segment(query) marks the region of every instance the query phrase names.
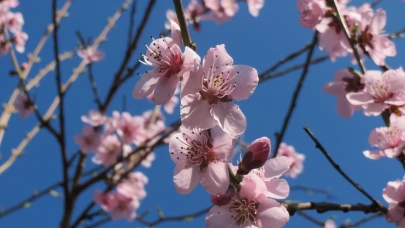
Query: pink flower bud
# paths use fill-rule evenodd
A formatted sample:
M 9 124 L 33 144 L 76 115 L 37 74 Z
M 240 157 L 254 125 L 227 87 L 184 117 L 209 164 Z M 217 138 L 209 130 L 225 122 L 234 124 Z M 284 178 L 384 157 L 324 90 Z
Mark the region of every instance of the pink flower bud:
M 223 194 L 219 194 L 213 195 L 211 197 L 211 201 L 214 205 L 219 206 L 224 206 L 230 203 L 233 197 L 235 192 L 233 188 L 233 187 L 230 186 L 227 191 L 227 192 Z
M 259 168 L 263 166 L 267 160 L 270 154 L 271 143 L 269 138 L 265 137 L 264 137 L 257 139 L 248 146 L 245 154 L 242 161 L 241 161 L 238 166 L 239 168 L 236 174 L 245 175 L 247 174 L 253 169 Z

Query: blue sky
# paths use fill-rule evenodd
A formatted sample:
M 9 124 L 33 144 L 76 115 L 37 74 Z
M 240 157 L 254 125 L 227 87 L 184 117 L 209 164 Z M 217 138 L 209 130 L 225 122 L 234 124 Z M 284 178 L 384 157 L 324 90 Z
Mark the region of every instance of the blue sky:
M 322 92 L 322 86 L 333 79 L 335 71 L 351 66 L 350 58 L 343 58 L 334 63 L 330 61 L 311 67 L 295 112 L 285 137 L 285 142 L 294 146 L 297 151 L 306 155 L 304 172 L 296 179 L 288 179 L 291 186 L 303 185 L 309 187 L 330 189 L 337 199 L 331 200 L 319 195 L 310 195 L 300 192 L 291 192 L 289 200 L 310 201 L 330 201 L 338 203 L 369 203 L 367 199 L 344 180 L 329 164 L 302 129 L 307 125 L 324 145 L 338 164 L 357 182 L 378 200 L 383 201 L 381 193 L 388 181 L 403 178 L 403 169 L 397 161 L 386 159 L 372 161 L 362 155 L 363 150 L 369 149 L 368 138 L 371 129 L 384 125 L 380 117 L 366 117 L 360 112 L 349 119 L 340 119 L 335 110 L 336 99 Z M 239 11 L 231 21 L 220 25 L 210 22 L 203 22 L 201 32 L 191 31 L 191 37 L 198 46 L 198 53 L 202 58 L 208 49 L 218 44 L 225 44 L 228 52 L 237 64 L 249 65 L 262 72 L 283 57 L 307 44 L 312 38 L 312 32 L 300 26 L 298 22 L 299 15 L 294 0 L 284 1 L 267 0 L 258 18 L 251 17 L 245 4 L 241 3 Z M 42 131 L 30 144 L 12 168 L 0 176 L 0 208 L 7 208 L 30 195 L 36 190 L 40 190 L 61 179 L 61 163 L 59 147 L 48 132 Z M 274 133 L 280 129 L 300 73 L 298 71 L 260 85 L 250 99 L 238 103 L 247 118 L 248 127 L 244 137 L 249 143 L 258 137 L 269 136 L 274 143 Z M 158 217 L 155 209 L 158 204 L 166 216 L 190 213 L 209 206 L 209 196 L 200 186 L 188 196 L 177 195 L 172 182 L 172 174 L 174 165 L 170 159 L 167 145 L 156 150 L 157 157 L 151 169 L 141 169 L 148 175 L 150 182 L 146 187 L 148 194 L 137 213 L 149 210 L 148 221 Z M 96 37 L 105 25 L 107 17 L 111 17 L 124 0 L 87 0 L 74 2 L 69 11 L 69 16 L 63 20 L 60 31 L 60 50 L 67 51 L 75 48 L 77 41 L 75 30 L 81 31 L 84 37 Z M 122 58 L 126 44 L 129 13 L 126 12 L 100 48 L 106 55 L 105 60 L 93 67 L 98 87 L 103 99 Z M 23 209 L 0 220 L 0 227 L 57 227 L 61 217 L 63 200 L 49 195 L 33 203 L 29 208 Z M 71 155 L 79 148 L 73 141 L 73 136 L 81 131 L 82 125 L 79 117 L 95 106 L 87 77 L 83 74 L 73 86 L 66 97 L 68 151 Z M 26 47 L 27 53 L 33 50 L 42 35 L 46 25 L 51 21 L 51 5 L 49 0 L 23 1 L 17 9 L 23 13 L 26 21 L 24 29 L 30 36 Z M 24 136 L 36 123 L 34 115 L 23 121 L 14 114 L 0 150 L 3 161 L 18 144 Z M 122 109 L 122 96 L 126 96 L 126 108 L 134 115 L 139 115 L 147 109 L 151 109 L 155 106 L 146 100 L 140 101 L 132 99 L 131 92 L 137 80 L 135 76 L 124 85 L 115 97 L 107 113 Z M 143 42 L 149 43 L 151 35 L 157 37 L 164 23 L 166 10 L 173 7 L 170 0 L 159 0 L 152 12 L 151 18 L 140 41 L 138 52 L 144 51 Z M 54 72 L 51 72 L 32 93 L 36 98 L 40 111 L 44 113 L 56 94 Z M 385 0 L 379 5 L 387 11 L 388 17 L 387 33 L 403 28 L 403 12 L 405 4 L 398 0 Z M 4 55 L 0 60 L 1 77 L 0 90 L 0 100 L 4 103 L 17 83 L 16 78 L 10 78 L 7 74 L 12 67 L 9 57 Z M 330 212 L 318 215 L 314 212 L 308 212 L 322 220 L 335 216 L 338 224 L 349 218 L 355 221 L 363 217 L 362 213 L 340 213 Z M 52 44 L 50 39 L 41 54 L 41 61 L 31 72 L 31 77 L 53 59 Z M 394 69 L 404 64 L 405 40 L 396 40 L 398 55 L 386 61 Z M 204 227 L 204 216 L 192 221 L 162 224 L 157 227 Z M 63 81 L 71 75 L 72 69 L 80 63 L 80 58 L 76 57 L 62 63 Z M 295 215 L 285 227 L 317 227 L 311 223 Z M 75 217 L 91 199 L 91 190 L 81 196 L 76 206 Z M 114 221 L 102 227 L 143 227 L 138 223 L 129 223 L 125 221 Z M 393 227 L 380 218 L 362 227 Z M 136 20 L 138 23 L 147 1 L 138 1 Z M 166 116 L 167 124 L 180 118 L 178 106 L 174 115 Z M 368 69 L 378 69 L 368 60 L 366 64 Z M 305 61 L 303 56 L 294 61 L 291 65 Z M 320 56 L 324 54 L 317 48 L 314 56 Z M 26 60 L 26 55 L 18 55 L 20 61 Z M 353 0 L 353 4 L 357 5 L 366 1 Z M 89 169 L 94 166 L 89 162 L 85 168 Z M 136 55 L 130 62 L 137 62 Z

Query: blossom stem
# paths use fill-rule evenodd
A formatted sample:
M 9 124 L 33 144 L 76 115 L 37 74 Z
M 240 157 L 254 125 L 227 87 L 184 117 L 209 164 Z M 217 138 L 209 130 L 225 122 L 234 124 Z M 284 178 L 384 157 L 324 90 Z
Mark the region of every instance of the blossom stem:
M 181 31 L 182 36 L 184 43 L 184 45 L 190 48 L 195 51 L 196 51 L 196 44 L 193 42 L 192 41 L 187 27 L 187 23 L 185 18 L 183 9 L 182 0 L 173 0 L 174 5 L 178 20 Z

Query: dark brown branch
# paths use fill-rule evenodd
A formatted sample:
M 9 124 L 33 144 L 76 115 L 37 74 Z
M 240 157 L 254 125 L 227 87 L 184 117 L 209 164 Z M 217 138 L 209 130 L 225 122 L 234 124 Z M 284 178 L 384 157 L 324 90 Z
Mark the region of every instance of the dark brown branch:
M 386 213 L 387 209 L 379 202 L 375 199 L 368 193 L 358 184 L 353 181 L 340 167 L 338 164 L 337 165 L 326 150 L 316 138 L 312 132 L 307 127 L 303 127 L 305 131 L 314 142 L 316 146 L 317 149 L 319 149 L 329 162 L 341 175 L 345 179 L 355 188 L 373 203 L 371 206 L 375 207 L 377 210 Z
M 292 115 L 296 106 L 296 103 L 301 91 L 304 82 L 307 76 L 311 60 L 316 46 L 318 41 L 318 33 L 314 31 L 313 39 L 311 43 L 311 46 L 308 52 L 304 68 L 303 69 L 302 73 L 292 97 L 292 99 L 289 108 L 285 117 L 283 123 L 280 133 L 276 133 L 276 144 L 275 149 L 272 157 L 276 157 L 278 152 L 279 147 L 282 142 L 289 123 Z
M 130 20 L 129 24 L 128 35 L 128 45 L 127 43 L 128 49 L 131 45 L 131 43 L 133 35 L 134 28 L 135 22 L 134 24 L 136 9 L 136 1 L 134 1 L 133 3 L 132 1 L 132 6 L 131 8 L 129 20 Z
M 373 204 L 369 205 L 361 204 L 360 203 L 356 204 L 338 204 L 326 202 L 308 202 L 306 203 L 282 203 L 283 206 L 287 209 L 291 216 L 295 214 L 296 212 L 306 210 L 314 210 L 319 213 L 323 213 L 331 211 L 343 211 L 341 212 L 357 211 L 367 213 L 375 213 L 380 212 L 380 209 L 374 205 Z
M 73 208 L 73 202 L 70 198 L 69 188 L 68 161 L 66 148 L 65 133 L 65 127 L 64 94 L 62 90 L 62 75 L 59 56 L 59 43 L 58 32 L 59 30 L 58 17 L 57 0 L 52 0 L 52 13 L 54 30 L 53 37 L 54 44 L 53 48 L 54 52 L 56 75 L 56 83 L 60 105 L 59 103 L 59 125 L 60 129 L 59 142 L 61 151 L 62 163 L 63 182 L 64 198 L 64 212 L 63 217 L 61 223 L 61 227 L 66 227 L 69 223 Z

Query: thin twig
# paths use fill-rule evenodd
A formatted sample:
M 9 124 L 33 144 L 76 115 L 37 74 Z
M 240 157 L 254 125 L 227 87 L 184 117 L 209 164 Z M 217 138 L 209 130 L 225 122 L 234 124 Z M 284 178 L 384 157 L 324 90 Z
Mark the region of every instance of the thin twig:
M 308 52 L 304 68 L 303 69 L 300 79 L 299 79 L 290 104 L 289 108 L 285 117 L 283 123 L 280 133 L 276 133 L 276 146 L 273 154 L 273 158 L 277 156 L 279 147 L 283 140 L 286 131 L 290 121 L 292 115 L 296 106 L 296 103 L 301 91 L 304 82 L 307 76 L 310 64 L 318 39 L 318 33 L 314 31 L 313 39 L 311 43 L 311 46 Z
M 132 39 L 134 28 L 135 22 L 134 24 L 136 9 L 136 1 L 132 3 L 132 7 L 131 8 L 129 20 L 130 20 L 128 32 L 128 42 L 127 40 L 128 44 L 128 49 L 131 45 Z
M 366 71 L 361 59 L 358 49 L 356 48 L 356 44 L 354 39 L 352 38 L 349 30 L 345 20 L 340 10 L 338 0 L 332 0 L 333 5 L 336 11 L 336 15 L 343 29 L 343 31 L 353 51 L 354 56 L 362 73 L 364 74 Z
M 297 214 L 298 214 L 307 220 L 317 225 L 322 227 L 324 226 L 324 222 L 317 219 L 313 217 L 302 211 L 298 211 Z
M 356 183 L 341 169 L 339 165 L 337 165 L 326 150 L 316 138 L 312 132 L 310 131 L 308 127 L 304 127 L 305 131 L 314 142 L 316 146 L 317 149 L 319 149 L 333 167 L 355 188 L 373 203 L 372 206 L 376 207 L 380 212 L 386 213 L 387 209 L 379 202 L 375 199 L 360 186 L 360 185 Z
M 356 227 L 370 221 L 374 219 L 382 216 L 384 214 L 380 212 L 364 218 L 356 222 L 348 224 L 343 224 L 339 227 L 342 228 L 351 228 Z
M 182 0 L 173 0 L 173 2 L 178 20 L 181 31 L 182 38 L 184 42 L 184 45 L 190 48 L 195 51 L 196 51 L 197 46 L 196 45 L 191 39 L 188 29 L 187 22 L 184 14 Z

